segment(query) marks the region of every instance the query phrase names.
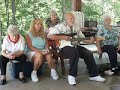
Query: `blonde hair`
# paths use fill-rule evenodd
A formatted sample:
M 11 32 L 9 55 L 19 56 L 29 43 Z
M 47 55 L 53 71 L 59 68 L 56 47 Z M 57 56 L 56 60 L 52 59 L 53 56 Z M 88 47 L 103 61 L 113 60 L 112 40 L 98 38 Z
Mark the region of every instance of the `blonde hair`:
M 45 38 L 45 34 L 44 30 L 43 21 L 42 19 L 37 18 L 35 19 L 31 22 L 29 30 L 33 35 L 34 36 L 39 36 L 43 38 Z M 42 26 L 41 30 L 38 31 L 40 32 L 36 32 L 35 27 L 35 25 L 38 20 L 39 22 Z
M 12 25 L 12 24 L 8 26 L 7 32 L 10 33 L 11 33 L 16 36 L 17 35 L 19 34 L 19 30 L 17 26 L 16 25 Z

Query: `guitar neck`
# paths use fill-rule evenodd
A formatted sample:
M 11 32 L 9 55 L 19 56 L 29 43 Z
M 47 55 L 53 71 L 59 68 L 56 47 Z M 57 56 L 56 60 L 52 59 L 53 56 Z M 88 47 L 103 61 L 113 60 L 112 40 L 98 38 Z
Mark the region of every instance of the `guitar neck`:
M 73 37 L 74 36 L 78 34 L 76 33 L 73 33 L 69 34 L 55 34 L 57 35 L 61 35 Z
M 87 40 L 91 39 L 87 37 L 85 38 L 73 38 L 69 41 L 81 41 L 83 40 Z

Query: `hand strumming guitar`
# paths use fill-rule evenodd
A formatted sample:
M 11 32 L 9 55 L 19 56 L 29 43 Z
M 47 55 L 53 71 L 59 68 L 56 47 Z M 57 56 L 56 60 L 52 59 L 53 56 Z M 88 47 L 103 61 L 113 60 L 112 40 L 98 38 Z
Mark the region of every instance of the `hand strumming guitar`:
M 70 39 L 73 37 L 67 36 L 63 36 L 63 40 L 70 41 Z

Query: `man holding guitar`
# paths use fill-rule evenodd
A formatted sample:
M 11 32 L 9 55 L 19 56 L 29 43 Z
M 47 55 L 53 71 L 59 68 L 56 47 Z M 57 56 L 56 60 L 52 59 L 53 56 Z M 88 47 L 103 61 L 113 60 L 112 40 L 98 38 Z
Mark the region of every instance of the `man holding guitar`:
M 51 28 L 49 28 L 48 38 L 52 39 L 53 40 L 60 40 L 60 44 L 59 48 L 61 49 L 60 52 L 65 57 L 71 60 L 69 61 L 70 65 L 70 66 L 68 78 L 68 83 L 71 85 L 75 85 L 76 83 L 75 77 L 77 76 L 77 72 L 78 64 L 79 57 L 84 59 L 85 62 L 87 66 L 87 70 L 88 68 L 90 78 L 88 79 L 96 81 L 103 82 L 106 80 L 100 76 L 99 75 L 97 70 L 97 66 L 94 59 L 93 54 L 91 51 L 79 45 L 78 44 L 75 48 L 74 45 L 72 45 L 70 40 L 72 39 L 70 36 L 66 35 L 63 34 L 70 34 L 74 32 L 78 33 L 77 34 L 77 37 L 76 35 L 73 37 L 78 38 L 85 38 L 85 37 L 79 29 L 79 31 L 75 31 L 74 27 L 75 19 L 74 15 L 70 12 L 67 12 L 65 15 L 65 22 L 62 23 L 55 26 Z M 91 43 L 93 40 L 93 38 L 89 39 L 91 40 L 83 40 L 84 42 Z

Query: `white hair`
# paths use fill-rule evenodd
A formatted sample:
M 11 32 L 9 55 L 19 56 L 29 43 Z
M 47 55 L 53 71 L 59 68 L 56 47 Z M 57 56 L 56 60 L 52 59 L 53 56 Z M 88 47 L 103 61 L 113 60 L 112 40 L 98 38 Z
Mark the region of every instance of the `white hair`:
M 17 26 L 15 25 L 9 25 L 7 31 L 9 33 L 13 33 L 11 34 L 18 35 L 19 34 L 19 30 Z
M 113 19 L 112 18 L 110 14 L 104 14 L 102 17 L 102 21 L 103 21 L 108 18 L 109 18 Z

